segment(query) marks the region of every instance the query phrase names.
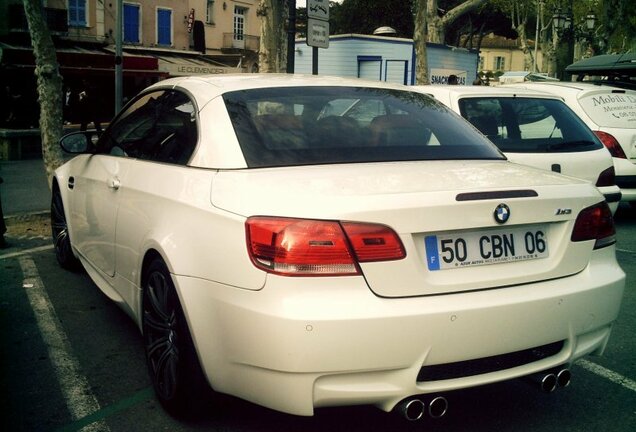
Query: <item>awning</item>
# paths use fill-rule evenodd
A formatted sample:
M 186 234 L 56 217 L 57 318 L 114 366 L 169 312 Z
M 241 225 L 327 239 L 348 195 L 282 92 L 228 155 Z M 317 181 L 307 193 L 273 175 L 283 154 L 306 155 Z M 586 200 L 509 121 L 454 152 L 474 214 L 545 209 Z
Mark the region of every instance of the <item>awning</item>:
M 573 74 L 579 74 L 584 73 L 592 75 L 600 75 L 619 74 L 636 75 L 636 54 L 632 53 L 612 55 L 600 55 L 578 61 L 566 67 L 566 72 Z
M 84 73 L 96 72 L 107 73 L 114 73 L 115 67 L 115 59 L 113 54 L 99 49 L 88 49 L 80 47 L 66 47 L 64 48 L 56 48 L 56 54 L 61 73 L 76 71 Z M 17 46 L 0 43 L 0 49 L 2 53 L 0 63 L 5 70 L 20 69 L 32 69 L 36 66 L 32 47 Z M 158 59 L 152 56 L 124 53 L 123 60 L 123 74 L 130 76 L 148 75 L 166 77 L 166 73 L 158 70 Z
M 228 74 L 241 73 L 244 71 L 239 67 L 231 67 L 213 60 L 207 59 L 204 56 L 192 57 L 162 54 L 157 56 L 158 62 L 158 69 L 163 72 L 167 73 L 171 76 L 204 75 L 217 74 Z
M 211 58 L 207 55 L 204 55 L 197 51 L 166 48 L 161 48 L 138 46 L 124 46 L 123 51 L 131 55 L 141 55 L 153 57 L 158 61 L 158 70 L 167 76 L 175 77 L 180 76 L 243 73 L 241 66 L 234 67 Z M 110 52 L 114 52 L 114 46 L 111 45 L 104 49 Z

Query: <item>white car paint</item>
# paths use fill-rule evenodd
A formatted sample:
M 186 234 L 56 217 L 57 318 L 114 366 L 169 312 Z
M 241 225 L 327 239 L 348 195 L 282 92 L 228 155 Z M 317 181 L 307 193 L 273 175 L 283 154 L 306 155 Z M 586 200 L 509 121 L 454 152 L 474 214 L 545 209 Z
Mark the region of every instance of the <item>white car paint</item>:
M 63 198 L 73 250 L 95 283 L 142 327 L 142 277 L 148 257 L 161 257 L 168 267 L 207 381 L 214 389 L 278 410 L 299 415 L 312 415 L 316 407 L 372 403 L 387 412 L 407 397 L 448 391 L 507 380 L 566 365 L 585 355 L 603 353 L 621 304 L 625 276 L 616 261 L 614 244 L 595 249 L 593 240 L 573 242 L 570 235 L 580 211 L 603 201 L 603 196 L 590 183 L 500 160 L 462 160 L 354 163 L 247 169 L 228 116 L 219 104 L 224 91 L 287 86 L 360 86 L 409 91 L 403 87 L 353 80 L 279 76 L 247 75 L 238 77 L 183 78 L 156 83 L 152 89 L 173 88 L 189 92 L 197 101 L 198 145 L 189 163 L 183 166 L 107 154 L 79 155 L 58 169 L 54 177 Z M 404 244 L 406 259 L 360 264 L 362 275 L 311 277 L 284 276 L 263 271 L 252 263 L 246 243 L 246 218 L 257 215 L 375 223 L 391 226 Z M 482 230 L 500 231 L 504 226 L 521 227 L 546 224 L 549 258 L 436 271 L 426 268 L 425 235 Z M 543 346 L 563 341 L 559 351 L 545 358 L 485 373 L 440 380 L 417 380 L 422 367 L 479 359 Z M 492 212 L 504 201 L 512 211 L 508 225 L 497 225 Z
M 608 133 L 616 139 L 625 153 L 628 159 L 612 157 L 616 171 L 616 180 L 621 189 L 623 201 L 630 202 L 636 201 L 636 91 L 618 88 L 607 85 L 600 85 L 582 82 L 558 82 L 556 83 L 535 83 L 513 84 L 517 87 L 545 92 L 561 97 L 576 114 L 594 131 L 600 131 Z M 594 99 L 620 96 L 624 101 L 610 104 L 609 110 L 605 110 L 601 103 L 595 106 Z M 612 116 L 612 112 L 621 115 L 620 119 Z M 617 111 L 611 111 L 616 108 L 621 108 Z
M 613 165 L 611 154 L 604 148 L 591 151 L 561 152 L 504 152 L 510 161 L 551 171 L 553 164 L 558 164 L 561 173 L 570 176 L 587 180 L 593 184 L 597 182 L 600 173 Z M 541 99 L 564 100 L 559 96 L 552 95 L 548 92 L 537 91 L 543 88 L 534 89 L 534 83 L 526 87 L 510 88 L 512 86 L 441 86 L 437 85 L 415 86 L 420 91 L 433 96 L 460 115 L 459 100 L 471 98 L 512 98 L 519 97 L 535 99 Z M 620 189 L 617 185 L 599 187 L 600 191 L 605 195 L 614 214 L 617 209 L 620 196 Z

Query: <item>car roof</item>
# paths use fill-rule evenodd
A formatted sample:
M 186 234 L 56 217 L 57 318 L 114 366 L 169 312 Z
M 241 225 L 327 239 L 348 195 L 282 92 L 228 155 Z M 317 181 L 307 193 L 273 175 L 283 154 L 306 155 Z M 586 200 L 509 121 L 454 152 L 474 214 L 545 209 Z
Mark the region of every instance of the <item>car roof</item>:
M 160 81 L 151 86 L 146 90 L 152 90 L 170 88 L 179 88 L 190 92 L 195 98 L 200 107 L 219 95 L 229 92 L 248 89 L 279 87 L 314 86 L 338 86 L 379 88 L 394 89 L 404 91 L 413 91 L 413 88 L 398 84 L 354 78 L 346 78 L 320 75 L 286 74 L 249 74 L 234 74 L 178 77 Z
M 591 92 L 595 91 L 623 93 L 627 92 L 634 93 L 634 90 L 619 88 L 609 83 L 605 84 L 588 82 L 578 82 L 560 81 L 558 82 L 530 82 L 506 84 L 505 87 L 511 87 L 518 88 L 543 90 L 547 92 L 551 92 L 558 91 L 579 93 L 582 92 Z
M 516 88 L 504 86 L 461 86 L 423 85 L 418 86 L 414 86 L 418 91 L 434 95 L 439 94 L 446 94 L 451 95 L 457 98 L 466 97 L 476 97 L 480 96 L 497 97 L 533 97 L 563 100 L 560 97 L 543 91 L 521 87 Z

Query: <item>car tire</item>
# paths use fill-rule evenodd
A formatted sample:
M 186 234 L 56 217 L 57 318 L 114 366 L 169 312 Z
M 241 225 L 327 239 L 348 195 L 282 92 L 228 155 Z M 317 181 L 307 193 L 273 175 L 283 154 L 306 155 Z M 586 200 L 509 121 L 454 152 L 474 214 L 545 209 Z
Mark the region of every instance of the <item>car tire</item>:
M 74 254 L 72 249 L 71 242 L 68 230 L 68 226 L 64 210 L 64 206 L 60 190 L 58 184 L 54 183 L 53 187 L 50 212 L 51 224 L 51 229 L 55 252 L 56 257 L 58 262 L 61 267 L 75 272 L 81 268 L 81 263 Z
M 187 324 L 173 281 L 166 265 L 161 259 L 155 259 L 149 266 L 145 273 L 143 291 L 143 331 L 147 365 L 156 395 L 165 410 L 178 417 L 184 417 L 194 413 L 206 399 L 206 393 L 211 390 L 202 371 Z

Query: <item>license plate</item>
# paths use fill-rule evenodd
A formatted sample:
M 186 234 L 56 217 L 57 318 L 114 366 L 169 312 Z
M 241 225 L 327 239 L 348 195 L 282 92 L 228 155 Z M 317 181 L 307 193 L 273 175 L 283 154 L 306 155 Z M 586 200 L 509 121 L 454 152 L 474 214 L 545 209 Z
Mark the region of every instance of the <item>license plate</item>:
M 425 237 L 425 245 L 428 269 L 434 271 L 455 268 L 521 261 L 544 258 L 548 257 L 548 242 L 546 226 L 541 225 L 520 228 L 488 230 L 439 235 L 430 235 Z

